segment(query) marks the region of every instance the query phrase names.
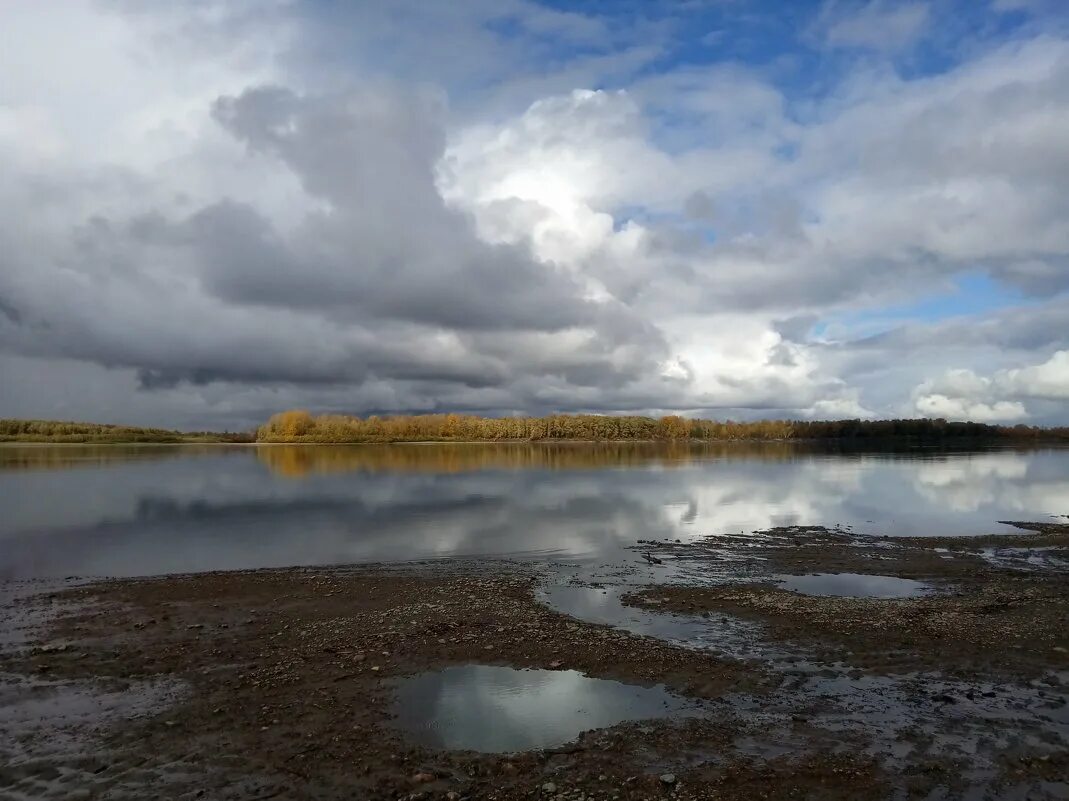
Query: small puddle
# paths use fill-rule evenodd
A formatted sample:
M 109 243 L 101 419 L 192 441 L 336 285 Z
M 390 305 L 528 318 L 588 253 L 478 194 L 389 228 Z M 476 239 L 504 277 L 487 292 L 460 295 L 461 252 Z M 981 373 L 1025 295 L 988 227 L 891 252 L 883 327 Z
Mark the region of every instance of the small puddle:
M 806 595 L 819 596 L 882 598 L 902 598 L 919 597 L 935 591 L 931 585 L 915 580 L 890 576 L 847 573 L 820 573 L 804 575 L 780 575 L 773 578 L 785 589 Z
M 539 593 L 540 600 L 552 609 L 584 621 L 607 624 L 642 636 L 650 636 L 660 640 L 690 648 L 708 649 L 720 654 L 740 659 L 758 658 L 765 659 L 778 652 L 762 640 L 760 625 L 727 615 L 718 614 L 707 618 L 690 615 L 677 615 L 625 605 L 621 600 L 622 595 L 631 589 L 642 588 L 623 585 L 596 587 L 565 585 L 547 585 Z
M 576 739 L 583 731 L 612 726 L 625 721 L 677 717 L 693 717 L 702 714 L 701 703 L 668 693 L 661 684 L 650 688 L 588 677 L 576 671 L 527 670 L 481 665 L 465 665 L 417 675 L 398 683 L 395 725 L 406 731 L 421 745 L 450 750 L 470 750 L 489 753 L 506 753 L 556 747 Z

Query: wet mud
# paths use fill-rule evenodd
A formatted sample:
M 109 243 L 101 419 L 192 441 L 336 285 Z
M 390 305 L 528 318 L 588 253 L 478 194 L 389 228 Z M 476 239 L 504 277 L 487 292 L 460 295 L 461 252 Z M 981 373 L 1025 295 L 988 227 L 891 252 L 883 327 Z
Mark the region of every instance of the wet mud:
M 1069 668 L 1069 570 L 1045 569 L 1025 559 L 999 561 L 992 553 L 1029 553 L 1069 540 L 1069 526 L 1062 524 L 1016 524 L 1043 529 L 1037 534 L 991 538 L 862 538 L 840 530 L 810 527 L 783 528 L 754 533 L 762 544 L 755 548 L 752 539 L 736 550 L 742 560 L 732 560 L 730 574 L 723 573 L 724 553 L 737 538 L 711 538 L 690 543 L 642 543 L 638 552 L 663 564 L 685 564 L 685 579 L 666 585 L 640 588 L 623 598 L 626 604 L 675 613 L 698 614 L 724 613 L 761 623 L 765 636 L 774 641 L 804 643 L 823 661 L 849 659 L 860 667 L 897 673 L 934 667 L 959 674 L 1014 678 L 1038 678 Z M 784 576 L 850 576 L 863 583 L 864 577 L 900 579 L 921 584 L 929 591 L 902 598 L 875 598 L 801 593 L 782 585 Z
M 840 529 L 793 527 L 689 542 L 642 542 L 625 564 L 543 567 L 497 562 L 233 572 L 54 586 L 6 585 L 0 661 L 0 798 L 197 798 L 884 799 L 1069 799 L 1069 577 L 1055 559 L 999 558 L 997 552 L 1044 553 L 1065 548 L 1068 525 L 1043 523 L 991 542 L 986 538 L 864 538 Z M 911 598 L 805 594 L 786 587 L 784 575 L 848 574 L 909 579 L 932 589 Z M 515 739 L 514 753 L 486 753 L 494 738 L 480 738 L 480 716 Z M 593 729 L 581 732 L 584 703 L 628 706 L 629 699 L 642 701 L 614 716 L 587 709 Z M 540 741 L 521 737 L 523 722 L 551 733 Z

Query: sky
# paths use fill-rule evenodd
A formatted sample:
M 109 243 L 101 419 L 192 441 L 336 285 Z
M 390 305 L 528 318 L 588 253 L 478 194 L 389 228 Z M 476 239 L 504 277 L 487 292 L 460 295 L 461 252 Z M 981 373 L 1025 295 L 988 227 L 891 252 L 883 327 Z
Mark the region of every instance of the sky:
M 132 0 L 0 0 L 0 416 L 75 419 L 199 429 L 246 429 L 287 407 L 354 414 L 456 411 L 498 415 L 568 412 L 683 414 L 724 419 L 937 417 L 1034 426 L 1069 423 L 1069 5 L 1062 0 L 588 0 L 390 0 L 193 0 L 172 4 Z

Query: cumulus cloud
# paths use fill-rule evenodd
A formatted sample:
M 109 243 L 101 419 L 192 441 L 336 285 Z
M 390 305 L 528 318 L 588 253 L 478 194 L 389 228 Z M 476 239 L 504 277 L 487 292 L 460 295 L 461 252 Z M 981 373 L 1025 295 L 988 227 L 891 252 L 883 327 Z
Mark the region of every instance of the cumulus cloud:
M 839 398 L 830 398 L 819 400 L 806 412 L 809 417 L 817 419 L 870 419 L 876 416 L 874 412 L 861 405 L 855 394 L 854 396 L 846 396 Z
M 986 423 L 1002 423 L 1021 420 L 1026 414 L 1024 407 L 1020 402 L 998 401 L 989 403 L 949 397 L 938 393 L 921 395 L 916 402 L 916 409 L 921 416 Z
M 1053 400 L 1062 400 L 1069 399 L 1069 350 L 1063 350 L 1056 353 L 1044 363 L 1024 368 L 1008 370 L 998 378 L 999 383 L 1006 386 L 1012 393 L 1025 397 Z
M 62 23 L 33 7 L 0 10 L 13 44 L 0 55 L 0 157 L 0 253 L 0 357 L 24 386 L 0 385 L 0 413 L 31 407 L 31 386 L 52 392 L 75 381 L 96 386 L 68 416 L 167 422 L 199 417 L 244 424 L 285 405 L 344 411 L 680 411 L 745 416 L 868 417 L 903 413 L 991 420 L 1054 420 L 1064 414 L 1069 276 L 1069 147 L 1069 41 L 1047 33 L 985 43 L 946 69 L 903 77 L 878 50 L 903 51 L 930 23 L 926 4 L 829 4 L 812 22 L 826 44 L 871 51 L 811 97 L 765 70 L 735 61 L 650 64 L 671 50 L 673 25 L 557 11 L 526 1 L 443 5 L 353 3 L 338 7 L 222 0 L 172 7 L 68 0 Z M 978 271 L 1015 302 L 959 318 L 907 320 L 891 330 L 854 336 L 825 321 L 915 300 Z
M 1046 362 L 1025 367 L 1000 370 L 986 376 L 967 369 L 949 370 L 940 378 L 924 382 L 915 391 L 915 406 L 920 415 L 989 422 L 1021 421 L 1028 416 L 1025 401 L 1063 401 L 1069 398 L 1069 349 L 1055 352 Z

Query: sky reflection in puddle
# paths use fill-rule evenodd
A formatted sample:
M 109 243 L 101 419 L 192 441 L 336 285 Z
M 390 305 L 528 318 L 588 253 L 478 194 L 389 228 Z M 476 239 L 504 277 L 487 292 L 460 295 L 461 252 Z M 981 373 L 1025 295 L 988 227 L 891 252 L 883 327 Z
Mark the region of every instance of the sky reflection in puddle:
M 935 590 L 931 585 L 915 580 L 890 576 L 849 573 L 820 573 L 803 575 L 779 575 L 774 578 L 783 589 L 807 595 L 820 596 L 881 598 L 905 598 L 918 597 L 929 594 Z
M 612 726 L 624 721 L 701 715 L 700 703 L 667 693 L 661 684 L 650 688 L 587 677 L 576 671 L 524 670 L 482 665 L 464 665 L 418 675 L 398 683 L 395 724 L 421 744 L 437 748 L 503 753 L 555 747 L 571 741 L 584 731 Z
M 707 649 L 722 655 L 740 659 L 758 658 L 763 659 L 780 652 L 760 637 L 761 628 L 758 624 L 732 616 L 719 614 L 708 618 L 690 615 L 676 615 L 624 605 L 620 597 L 633 587 L 625 585 L 594 587 L 572 585 L 550 584 L 542 588 L 538 597 L 544 604 L 557 611 L 584 621 L 609 625 L 643 636 L 649 636 L 671 643 L 693 648 Z

